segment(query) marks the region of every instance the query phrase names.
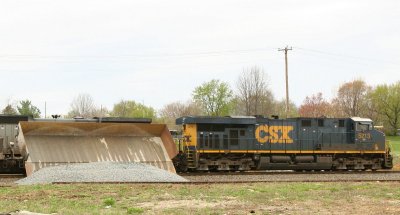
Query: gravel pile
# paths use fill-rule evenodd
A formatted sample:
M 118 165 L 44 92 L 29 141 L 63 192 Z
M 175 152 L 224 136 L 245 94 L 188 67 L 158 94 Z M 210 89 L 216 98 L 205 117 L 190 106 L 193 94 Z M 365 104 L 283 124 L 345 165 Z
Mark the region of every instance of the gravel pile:
M 55 182 L 122 182 L 120 183 L 129 182 L 186 182 L 187 180 L 177 175 L 150 165 L 148 165 L 141 163 L 131 163 L 109 162 L 95 162 L 91 163 L 84 163 L 63 165 L 43 168 L 34 173 L 30 176 L 15 182 L 20 185 L 39 184 L 45 184 Z

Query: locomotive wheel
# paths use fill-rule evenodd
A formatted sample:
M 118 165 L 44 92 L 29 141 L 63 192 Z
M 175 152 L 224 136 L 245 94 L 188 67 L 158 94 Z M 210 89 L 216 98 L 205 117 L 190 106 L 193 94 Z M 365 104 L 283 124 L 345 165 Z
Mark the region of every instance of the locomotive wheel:
M 181 153 L 180 153 L 173 159 L 173 163 L 177 172 L 182 173 L 187 172 L 188 170 L 187 158 L 185 154 Z

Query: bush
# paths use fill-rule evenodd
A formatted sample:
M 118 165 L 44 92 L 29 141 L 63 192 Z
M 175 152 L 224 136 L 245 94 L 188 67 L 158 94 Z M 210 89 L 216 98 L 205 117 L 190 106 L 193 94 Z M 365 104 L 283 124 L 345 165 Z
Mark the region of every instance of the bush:
M 141 208 L 128 208 L 127 210 L 127 214 L 140 214 L 144 212 L 145 211 Z
M 105 206 L 114 206 L 116 201 L 114 200 L 116 199 L 109 197 L 111 198 L 106 198 L 103 202 Z

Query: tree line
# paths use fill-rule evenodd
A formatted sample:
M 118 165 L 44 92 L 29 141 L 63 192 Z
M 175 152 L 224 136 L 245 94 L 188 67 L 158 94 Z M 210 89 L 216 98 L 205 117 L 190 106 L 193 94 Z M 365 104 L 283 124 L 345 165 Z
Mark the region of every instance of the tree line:
M 299 116 L 306 117 L 348 117 L 357 116 L 371 118 L 375 123 L 375 125 L 383 125 L 387 133 L 395 135 L 400 127 L 400 80 L 392 84 L 383 84 L 375 86 L 371 86 L 359 79 L 342 84 L 337 91 L 335 97 L 330 101 L 324 99 L 322 93 L 317 93 L 310 96 L 307 96 L 299 108 Z
M 285 100 L 275 98 L 269 87 L 268 76 L 261 68 L 255 66 L 244 70 L 237 79 L 233 88 L 227 83 L 221 80 L 213 79 L 193 88 L 191 99 L 187 101 L 176 101 L 165 105 L 160 111 L 133 100 L 122 100 L 114 104 L 111 111 L 104 107 L 98 107 L 89 94 L 81 94 L 74 98 L 71 103 L 69 112 L 63 118 L 72 118 L 78 116 L 86 118 L 111 116 L 109 117 L 139 117 L 152 118 L 154 122 L 166 123 L 171 128 L 175 128 L 175 119 L 182 116 L 193 115 L 219 116 L 242 115 L 285 116 Z M 289 102 L 290 110 L 287 117 L 348 117 L 357 116 L 370 118 L 378 125 L 384 125 L 388 133 L 395 134 L 400 126 L 400 81 L 393 84 L 384 84 L 371 87 L 362 80 L 355 80 L 341 84 L 334 97 L 329 102 L 320 92 L 306 97 L 301 105 L 297 107 L 292 101 Z M 3 114 L 12 114 L 31 115 L 35 117 L 40 117 L 41 111 L 28 100 L 22 100 L 15 107 L 9 103 L 2 111 Z

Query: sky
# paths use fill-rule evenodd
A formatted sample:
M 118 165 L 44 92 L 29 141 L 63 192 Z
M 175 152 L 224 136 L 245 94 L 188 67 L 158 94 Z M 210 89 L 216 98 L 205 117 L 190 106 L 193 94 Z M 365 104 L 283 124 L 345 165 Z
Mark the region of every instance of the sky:
M 277 50 L 286 46 L 293 47 L 288 53 L 289 71 L 289 97 L 299 106 L 305 97 L 320 92 L 328 99 L 333 98 L 339 86 L 345 82 L 360 78 L 372 85 L 393 83 L 400 80 L 400 1 L 326 1 L 266 0 L 238 1 L 232 0 L 208 1 L 170 0 L 166 1 L 96 0 L 0 0 L 0 78 L 2 85 L 0 96 L 0 108 L 20 100 L 28 99 L 44 113 L 45 103 L 47 116 L 54 114 L 67 114 L 73 99 L 83 93 L 91 95 L 97 106 L 112 109 L 113 105 L 121 100 L 134 100 L 159 110 L 166 104 L 176 101 L 186 102 L 190 99 L 194 88 L 212 79 L 218 79 L 228 83 L 234 90 L 237 79 L 245 69 L 255 66 L 262 68 L 266 75 L 269 87 L 277 99 L 285 98 L 284 53 Z

